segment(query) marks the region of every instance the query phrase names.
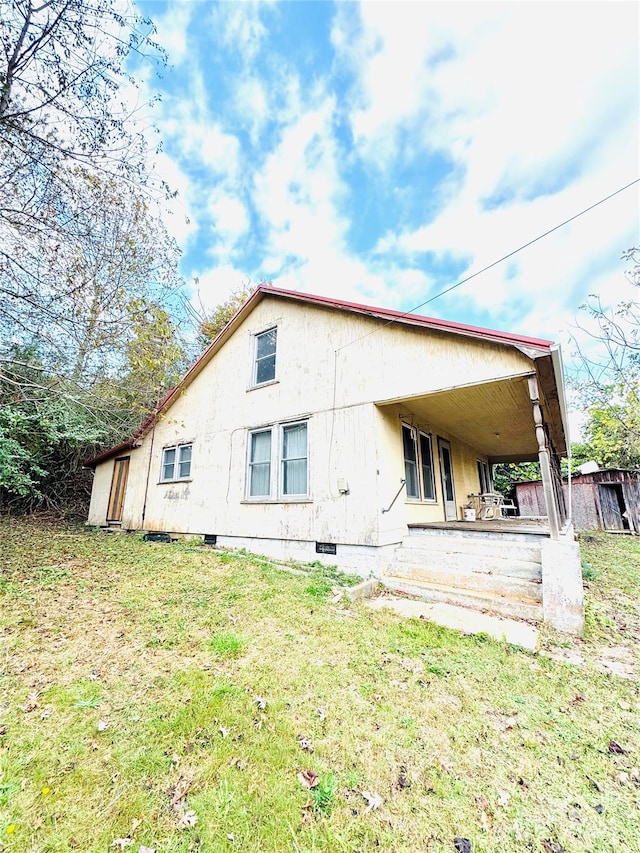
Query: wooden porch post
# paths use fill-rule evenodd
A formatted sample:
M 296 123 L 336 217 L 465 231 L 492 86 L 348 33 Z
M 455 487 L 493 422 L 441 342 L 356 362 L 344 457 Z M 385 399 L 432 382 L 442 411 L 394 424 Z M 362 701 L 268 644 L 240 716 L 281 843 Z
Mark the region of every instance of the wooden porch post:
M 559 540 L 559 511 L 553 484 L 549 453 L 547 446 L 546 437 L 543 425 L 542 413 L 539 400 L 539 392 L 536 376 L 528 377 L 529 393 L 533 408 L 533 413 L 543 489 L 549 523 L 551 539 Z

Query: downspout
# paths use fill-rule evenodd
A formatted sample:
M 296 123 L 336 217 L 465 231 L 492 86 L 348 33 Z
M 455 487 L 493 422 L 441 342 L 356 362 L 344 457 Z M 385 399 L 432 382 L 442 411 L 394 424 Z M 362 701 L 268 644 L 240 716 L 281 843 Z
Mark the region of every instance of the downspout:
M 145 487 L 141 521 L 142 522 L 141 529 L 145 530 L 145 522 L 148 493 L 148 489 L 154 442 L 155 434 L 155 429 L 157 417 L 157 410 L 154 418 L 151 435 L 151 439 L 148 464 L 147 469 Z
M 567 478 L 567 483 L 568 487 L 567 492 L 568 501 L 567 516 L 567 521 L 570 526 L 572 523 L 572 465 L 571 442 L 568 440 L 567 447 L 568 473 Z

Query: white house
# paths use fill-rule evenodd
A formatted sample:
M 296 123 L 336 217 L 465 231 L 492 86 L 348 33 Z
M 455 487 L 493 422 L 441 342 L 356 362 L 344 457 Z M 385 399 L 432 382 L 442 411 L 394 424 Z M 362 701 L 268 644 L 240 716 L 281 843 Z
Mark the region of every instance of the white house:
M 198 535 L 225 547 L 244 548 L 279 559 L 325 560 L 367 576 L 396 576 L 423 586 L 427 594 L 535 618 L 547 618 L 560 626 L 579 631 L 582 617 L 581 583 L 575 578 L 577 553 L 559 485 L 559 457 L 566 453 L 566 419 L 560 351 L 551 342 L 260 285 L 132 439 L 86 462 L 95 472 L 88 523 L 104 527 Z M 460 521 L 470 495 L 491 491 L 491 465 L 496 462 L 540 459 L 547 510 L 545 524 L 525 530 L 507 519 L 496 531 Z M 567 578 L 545 581 L 545 550 L 566 567 Z M 563 604 L 543 602 L 545 587 L 559 590 Z M 510 547 L 515 557 L 515 576 L 508 565 Z M 564 617 L 550 615 L 558 604 Z M 475 534 L 484 538 L 468 549 Z

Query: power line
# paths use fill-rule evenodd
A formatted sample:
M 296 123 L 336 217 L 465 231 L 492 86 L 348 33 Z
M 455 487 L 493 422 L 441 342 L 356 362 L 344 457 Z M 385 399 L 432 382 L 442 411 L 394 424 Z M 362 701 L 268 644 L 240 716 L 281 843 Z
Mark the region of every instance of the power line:
M 438 298 L 450 292 L 508 259 L 547 236 L 556 231 L 619 194 L 636 184 L 640 182 L 640 178 L 637 178 L 615 191 L 541 234 L 489 264 L 483 268 L 473 273 L 441 291 L 408 311 L 389 321 L 382 326 L 338 348 L 337 352 L 373 334 L 391 324 L 417 311 Z

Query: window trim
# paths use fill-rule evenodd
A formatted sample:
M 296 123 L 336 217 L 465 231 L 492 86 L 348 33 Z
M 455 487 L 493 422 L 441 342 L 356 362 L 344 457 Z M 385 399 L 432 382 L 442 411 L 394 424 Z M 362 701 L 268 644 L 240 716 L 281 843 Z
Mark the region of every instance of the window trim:
M 277 325 L 273 325 L 258 332 L 253 333 L 252 371 L 250 388 L 262 387 L 272 383 L 277 382 L 277 349 L 278 329 Z M 275 332 L 275 345 L 274 352 L 270 353 L 266 356 L 258 357 L 258 342 L 260 338 L 272 332 Z M 258 381 L 258 374 L 259 362 L 268 358 L 273 358 L 273 375 L 262 381 Z
M 406 492 L 406 501 L 413 503 L 438 504 L 433 445 L 433 437 L 431 433 L 402 421 L 402 442 L 403 462 L 405 466 L 405 481 L 409 484 L 406 475 L 406 466 L 408 461 L 415 465 L 418 495 L 410 494 L 407 487 Z M 424 479 L 424 464 L 421 441 L 422 437 L 427 440 L 430 454 L 431 489 L 432 497 L 426 495 Z M 414 454 L 414 460 L 408 460 L 405 456 L 405 429 L 410 433 Z
M 186 482 L 192 480 L 191 473 L 193 458 L 193 441 L 185 441 L 163 447 L 161 459 L 159 483 Z M 172 470 L 173 476 L 169 477 L 165 477 L 165 469 L 167 464 L 165 461 L 165 456 L 168 451 L 175 451 L 175 456 L 172 465 Z M 189 465 L 189 472 L 184 476 L 179 476 L 180 466 L 185 463 L 182 457 L 182 450 L 188 448 L 190 452 L 188 461 Z
M 422 498 L 423 502 L 432 503 L 437 503 L 436 481 L 432 434 L 419 429 L 418 434 L 418 444 L 420 456 L 420 464 L 419 468 L 422 491 Z M 431 490 L 431 496 L 427 496 L 424 480 L 424 469 L 425 467 L 420 438 L 425 438 L 428 443 L 430 459 L 429 470 L 430 468 L 431 480 L 430 484 Z
M 309 440 L 309 418 L 301 418 L 294 420 L 280 421 L 265 426 L 248 429 L 247 434 L 245 489 L 244 503 L 277 503 L 310 502 L 310 463 Z M 302 493 L 294 493 L 288 494 L 284 492 L 284 464 L 287 460 L 283 459 L 285 429 L 303 424 L 306 429 L 306 457 L 301 457 L 306 459 L 306 491 Z M 251 495 L 251 467 L 252 435 L 266 432 L 271 432 L 271 451 L 270 460 L 269 491 L 268 495 Z
M 273 449 L 273 427 L 265 427 L 249 431 L 248 436 L 247 449 L 246 494 L 246 499 L 252 501 L 259 501 L 270 500 L 272 496 Z M 269 466 L 269 489 L 266 494 L 252 495 L 251 492 L 253 467 L 257 464 L 265 464 L 265 462 L 256 463 L 252 461 L 253 441 L 253 436 L 269 433 L 270 439 L 269 458 L 268 462 Z
M 492 493 L 493 489 L 493 482 L 491 468 L 487 460 L 477 458 L 477 466 L 480 492 L 481 494 Z M 483 488 L 483 478 L 485 479 L 488 486 L 487 490 Z

